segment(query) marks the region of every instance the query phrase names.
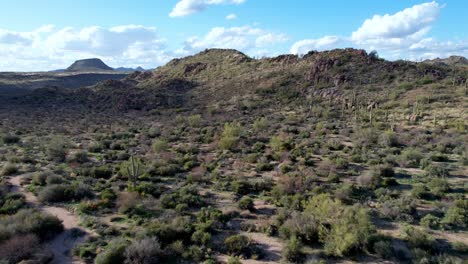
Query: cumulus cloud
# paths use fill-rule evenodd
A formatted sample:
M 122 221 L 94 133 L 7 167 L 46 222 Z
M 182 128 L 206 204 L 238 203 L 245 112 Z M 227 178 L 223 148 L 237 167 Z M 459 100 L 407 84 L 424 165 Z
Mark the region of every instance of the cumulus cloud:
M 112 66 L 152 66 L 163 63 L 171 58 L 170 54 L 166 51 L 165 40 L 161 38 L 155 28 L 135 25 L 126 25 L 110 28 L 104 28 L 95 26 L 80 28 L 67 27 L 58 29 L 52 26 L 44 26 L 30 32 L 14 32 L 0 29 L 0 55 L 2 59 L 0 63 L 0 69 L 13 70 L 25 70 L 54 69 L 51 67 L 63 67 L 80 58 L 99 57 Z
M 228 28 L 222 27 L 214 27 L 204 37 L 191 37 L 184 43 L 183 53 L 191 53 L 209 48 L 226 48 L 237 49 L 254 55 L 258 55 L 259 48 L 263 48 L 286 41 L 287 37 L 283 34 L 271 32 L 256 27 L 248 26 L 243 26 L 241 27 L 232 27 Z
M 293 45 L 290 52 L 294 54 L 304 54 L 311 50 L 324 50 L 337 47 L 339 43 L 343 43 L 344 39 L 338 36 L 324 36 L 324 37 L 317 39 L 308 39 L 299 41 L 293 44 Z
M 168 16 L 173 17 L 179 17 L 186 16 L 203 11 L 207 8 L 212 5 L 229 4 L 242 4 L 247 0 L 180 0 L 175 6 Z
M 237 15 L 235 14 L 230 14 L 226 16 L 227 21 L 228 20 L 232 20 L 237 19 Z
M 425 3 L 408 8 L 394 14 L 376 15 L 369 19 L 366 19 L 359 29 L 352 33 L 352 40 L 357 41 L 365 41 L 375 39 L 400 39 L 408 37 L 421 32 L 427 32 L 431 25 L 438 17 L 442 6 L 437 3 L 434 0 L 433 2 Z
M 466 48 L 468 41 L 452 42 L 439 42 L 433 38 L 427 36 L 430 32 L 432 24 L 436 21 L 440 14 L 441 9 L 444 7 L 435 1 L 432 1 L 407 8 L 394 14 L 375 15 L 371 18 L 365 20 L 362 25 L 349 36 L 327 36 L 316 39 L 304 39 L 293 44 L 290 51 L 295 54 L 304 54 L 311 50 L 320 50 L 347 47 L 353 47 L 365 49 L 369 51 L 376 50 L 387 59 L 400 59 L 402 58 L 416 60 L 423 58 L 430 58 L 447 56 L 455 53 L 467 56 L 468 52 Z

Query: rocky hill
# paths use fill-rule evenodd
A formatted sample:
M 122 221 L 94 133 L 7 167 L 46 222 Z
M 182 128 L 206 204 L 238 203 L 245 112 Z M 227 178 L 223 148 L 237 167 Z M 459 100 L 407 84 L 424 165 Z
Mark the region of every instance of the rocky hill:
M 215 108 L 222 108 L 226 111 L 233 110 L 252 105 L 256 108 L 269 107 L 278 103 L 285 104 L 292 104 L 318 97 L 326 98 L 349 108 L 355 107 L 359 104 L 367 105 L 384 101 L 391 94 L 403 93 L 433 83 L 449 83 L 453 85 L 466 85 L 467 70 L 443 64 L 419 63 L 404 61 L 386 61 L 362 50 L 350 49 L 340 49 L 322 52 L 311 52 L 302 57 L 294 55 L 282 55 L 274 58 L 254 59 L 236 50 L 211 49 L 189 57 L 171 60 L 167 65 L 158 68 L 151 72 L 136 72 L 121 80 L 103 81 L 92 87 L 74 90 L 65 99 L 62 93 L 56 97 L 48 92 L 46 96 L 42 96 L 40 90 L 35 93 L 35 97 L 44 97 L 49 101 L 55 101 L 60 106 L 60 100 L 64 100 L 69 104 L 74 102 L 94 108 L 129 110 L 151 110 L 160 107 L 200 109 Z M 28 98 L 22 98 L 22 102 L 28 102 Z M 77 63 L 86 67 L 88 63 Z M 357 97 L 361 98 L 359 102 L 355 102 Z
M 67 68 L 66 71 L 71 72 L 90 72 L 109 71 L 113 71 L 114 69 L 105 64 L 102 60 L 95 58 L 90 58 L 92 59 L 87 59 L 75 61 L 72 65 Z

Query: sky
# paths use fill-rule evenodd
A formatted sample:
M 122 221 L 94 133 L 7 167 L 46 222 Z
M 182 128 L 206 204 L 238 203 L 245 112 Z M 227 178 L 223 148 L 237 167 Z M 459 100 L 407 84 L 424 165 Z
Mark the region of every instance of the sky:
M 379 56 L 389 60 L 403 59 L 416 61 L 453 55 L 468 56 L 468 3 L 464 0 L 417 1 L 413 0 L 287 0 L 80 0 L 74 1 L 52 0 L 18 0 L 12 1 L 0 0 L 0 71 L 42 71 L 66 68 L 76 60 L 96 57 L 113 67 L 136 67 L 153 68 L 165 64 L 171 59 L 194 54 L 208 48 L 230 48 L 239 50 L 253 57 L 269 57 L 289 53 L 302 55 L 311 50 L 325 50 L 350 47 L 379 52 Z

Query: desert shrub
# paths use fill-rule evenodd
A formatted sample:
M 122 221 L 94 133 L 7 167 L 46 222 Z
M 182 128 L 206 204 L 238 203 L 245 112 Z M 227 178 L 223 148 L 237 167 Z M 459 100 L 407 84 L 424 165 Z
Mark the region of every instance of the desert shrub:
M 36 235 L 32 234 L 27 234 L 25 235 L 19 235 L 11 238 L 1 243 L 0 244 L 0 262 L 5 261 L 8 263 L 19 263 L 23 260 L 31 258 L 40 248 L 40 242 Z
M 106 247 L 101 253 L 97 255 L 94 261 L 95 264 L 123 264 L 125 260 L 125 251 L 128 244 L 126 240 L 124 239 L 119 238 L 111 241 L 109 243 Z
M 247 196 L 245 196 L 241 198 L 238 203 L 238 207 L 242 210 L 247 210 L 251 211 L 255 210 L 254 202 L 253 199 Z
M 231 187 L 233 191 L 234 192 L 238 195 L 246 195 L 252 192 L 253 192 L 253 187 L 251 183 L 250 185 L 250 182 L 243 180 L 238 180 L 231 183 Z
M 447 167 L 443 165 L 435 164 L 431 164 L 425 168 L 426 174 L 427 176 L 432 177 L 442 177 L 444 178 L 449 176 L 449 172 Z
M 51 141 L 46 148 L 46 153 L 49 159 L 58 162 L 64 162 L 67 154 L 67 145 L 64 139 L 60 137 L 58 137 L 51 140 Z
M 240 255 L 244 255 L 249 253 L 249 249 L 252 243 L 250 239 L 247 237 L 243 235 L 234 235 L 227 237 L 224 241 L 224 243 L 226 247 L 227 252 L 232 255 L 238 256 Z
M 31 233 L 36 235 L 42 240 L 50 238 L 63 230 L 63 226 L 61 222 L 57 217 L 32 209 L 23 209 L 25 210 L 20 210 L 17 214 L 0 218 L 0 242 L 20 234 L 29 234 Z
M 405 148 L 407 149 L 403 150 L 400 156 L 400 165 L 404 167 L 416 168 L 420 166 L 420 162 L 423 158 L 423 154 L 418 150 L 413 148 Z
M 5 195 L 4 196 L 0 190 L 0 215 L 5 214 L 15 214 L 17 211 L 26 206 L 26 203 L 24 195 L 19 193 L 9 193 Z
M 156 198 L 159 198 L 161 194 L 165 191 L 166 191 L 166 187 L 164 185 L 160 184 L 151 183 L 147 182 L 142 182 L 144 183 L 140 183 L 133 189 L 131 190 L 138 192 L 143 195 L 150 195 Z
M 38 194 L 38 199 L 42 202 L 60 202 L 69 201 L 73 199 L 73 191 L 70 185 L 65 185 L 59 184 L 61 185 L 52 185 L 44 187 Z
M 435 241 L 426 231 L 416 228 L 409 226 L 404 226 L 403 231 L 403 236 L 407 241 L 410 247 L 422 249 L 426 251 L 432 251 L 436 249 Z
M 6 163 L 3 167 L 0 173 L 1 176 L 9 176 L 14 174 L 18 172 L 18 169 L 16 165 L 11 163 Z
M 161 196 L 161 203 L 164 208 L 174 208 L 180 204 L 184 204 L 188 207 L 198 207 L 203 206 L 204 202 L 202 198 L 198 193 L 195 187 L 191 186 L 186 186 L 169 194 L 165 194 Z
M 199 127 L 201 125 L 202 119 L 201 115 L 197 115 L 199 114 L 195 115 L 192 115 L 188 117 L 187 118 L 188 124 L 192 127 Z
M 327 222 L 331 219 L 336 219 L 343 207 L 343 206 L 339 200 L 331 198 L 330 194 L 322 193 L 324 194 L 319 194 L 314 196 L 308 201 L 306 206 L 304 212 L 312 215 L 320 222 Z
M 21 138 L 16 135 L 10 134 L 2 134 L 0 137 L 0 142 L 4 144 L 14 144 L 19 142 Z
M 440 225 L 440 219 L 437 217 L 431 214 L 427 214 L 420 220 L 420 224 L 425 227 L 433 229 L 438 229 Z
M 467 228 L 468 224 L 468 200 L 464 199 L 460 199 L 455 201 L 454 205 L 450 207 L 449 208 L 445 214 L 444 218 L 442 220 L 442 224 L 446 226 L 446 227 L 455 228 Z
M 43 202 L 47 202 L 51 203 L 58 202 L 66 202 L 74 200 L 81 200 L 87 198 L 93 198 L 94 195 L 91 189 L 88 185 L 82 184 L 76 185 L 76 186 L 64 184 L 52 184 L 54 185 L 49 185 L 45 187 L 40 191 L 38 195 L 38 199 Z
M 292 237 L 288 242 L 284 250 L 283 251 L 282 256 L 283 260 L 289 263 L 300 263 L 304 261 L 305 255 L 302 251 L 302 245 L 300 241 L 300 240 L 295 237 Z
M 164 245 L 170 244 L 177 241 L 185 241 L 190 240 L 193 232 L 193 224 L 190 217 L 176 217 L 166 222 L 159 221 L 155 221 L 151 223 L 148 227 L 148 233 L 158 238 L 158 241 Z
M 224 125 L 224 129 L 221 135 L 219 142 L 219 146 L 221 149 L 228 150 L 232 150 L 237 144 L 240 138 L 243 133 L 243 129 L 240 123 L 236 123 L 232 122 L 234 123 L 227 123 Z
M 312 243 L 317 242 L 319 238 L 319 234 L 322 230 L 322 226 L 315 216 L 307 213 L 297 212 L 293 212 L 288 216 L 287 220 L 283 223 L 279 229 L 280 236 L 286 239 L 291 239 L 294 237 L 298 238 L 305 242 Z
M 349 207 L 344 209 L 343 213 L 332 223 L 330 232 L 329 232 L 324 240 L 324 249 L 327 254 L 335 256 L 343 256 L 348 254 L 354 250 L 362 250 L 366 245 L 370 236 L 374 233 L 375 230 L 368 213 L 363 207 Z
M 159 242 L 156 238 L 152 237 L 153 238 L 144 238 L 140 240 L 135 240 L 126 248 L 125 253 L 125 263 L 130 264 L 149 264 L 158 263 L 159 260 L 162 254 L 162 251 Z
M 375 189 L 381 186 L 382 186 L 383 182 L 382 176 L 377 172 L 374 170 L 370 170 L 372 171 L 367 171 L 363 173 L 359 176 L 357 178 L 357 183 L 363 186 L 373 189 Z
M 268 128 L 269 124 L 268 119 L 264 117 L 263 117 L 254 121 L 254 122 L 252 126 L 255 131 L 260 132 L 264 131 Z
M 411 195 L 415 198 L 421 199 L 425 199 L 429 198 L 429 196 L 428 189 L 422 184 L 417 184 L 413 186 L 411 191 Z
M 407 196 L 403 196 L 403 197 L 395 199 L 390 199 L 384 202 L 381 207 L 379 211 L 382 217 L 394 220 L 398 220 L 410 222 L 414 220 L 413 216 L 416 212 L 416 204 L 415 200 Z
M 91 172 L 91 173 L 94 178 L 103 179 L 107 179 L 113 176 L 113 171 L 109 166 L 103 165 L 104 166 L 94 167 Z
M 291 147 L 289 140 L 279 136 L 272 136 L 270 140 L 269 145 L 272 150 L 276 152 L 279 152 L 290 149 Z
M 205 231 L 201 230 L 198 230 L 194 232 L 191 237 L 191 241 L 198 245 L 204 246 L 208 246 L 211 240 L 211 234 Z
M 85 151 L 79 151 L 75 153 L 73 157 L 73 161 L 74 161 L 81 164 L 88 162 L 88 153 Z
M 326 144 L 329 149 L 329 150 L 334 151 L 342 150 L 344 148 L 344 144 L 343 146 L 340 141 L 336 139 L 332 139 L 328 141 L 327 144 Z
M 390 259 L 394 254 L 393 249 L 392 242 L 387 240 L 383 240 L 376 242 L 373 246 L 373 250 L 375 253 L 375 254 L 384 259 Z
M 54 174 L 48 174 L 47 178 L 45 180 L 47 185 L 58 184 L 60 184 L 64 182 L 64 180 L 62 176 Z
M 447 192 L 450 190 L 450 186 L 447 180 L 439 178 L 434 178 L 427 183 L 427 186 L 433 195 L 440 197 L 441 197 Z
M 395 132 L 391 131 L 386 131 L 380 135 L 379 138 L 379 142 L 381 146 L 386 147 L 395 147 L 399 146 L 399 143 L 398 138 Z
M 102 144 L 95 142 L 91 143 L 88 147 L 88 151 L 92 153 L 101 153 L 103 151 L 104 147 Z
M 169 146 L 167 141 L 163 139 L 157 139 L 153 141 L 152 148 L 154 152 L 158 153 L 163 152 L 167 150 Z
M 258 164 L 257 162 L 256 169 L 259 172 L 267 171 L 270 171 L 274 169 L 274 166 L 268 162 L 259 162 Z
M 227 261 L 227 264 L 242 264 L 241 259 L 240 261 L 239 257 L 236 257 L 230 256 Z
M 35 185 L 43 186 L 46 185 L 47 182 L 46 181 L 49 176 L 54 175 L 50 172 L 37 172 L 33 174 L 31 183 Z

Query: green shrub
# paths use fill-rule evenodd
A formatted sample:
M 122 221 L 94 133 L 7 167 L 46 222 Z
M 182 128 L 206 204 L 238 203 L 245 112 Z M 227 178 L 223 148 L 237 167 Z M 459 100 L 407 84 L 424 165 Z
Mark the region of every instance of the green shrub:
M 445 214 L 444 218 L 442 220 L 442 224 L 443 224 L 448 227 L 453 228 L 459 228 L 463 229 L 468 227 L 468 200 L 464 199 L 459 199 L 461 200 L 456 200 L 453 206 L 449 207 L 449 208 Z
M 303 252 L 302 251 L 302 245 L 300 241 L 295 237 L 292 237 L 288 242 L 282 254 L 283 260 L 289 263 L 300 263 L 304 261 L 305 256 Z
M 375 254 L 384 259 L 390 259 L 394 254 L 393 249 L 392 242 L 387 240 L 382 240 L 375 243 L 374 242 L 373 248 L 373 252 L 374 250 Z
M 167 150 L 169 146 L 166 140 L 162 139 L 157 139 L 153 141 L 152 148 L 154 152 L 159 153 L 163 152 Z
M 194 232 L 191 237 L 191 241 L 197 244 L 198 245 L 204 246 L 208 246 L 211 241 L 211 234 L 205 231 L 201 230 L 198 230 Z
M 255 210 L 254 203 L 253 199 L 247 196 L 243 196 L 239 201 L 238 205 L 241 210 L 247 210 L 251 211 Z
M 227 261 L 227 264 L 242 264 L 241 259 L 240 261 L 239 257 L 236 257 L 230 256 Z
M 444 179 L 439 178 L 435 178 L 428 182 L 427 186 L 431 192 L 433 194 L 438 197 L 442 197 L 444 194 L 450 190 L 450 187 L 448 181 Z
M 63 226 L 60 220 L 55 216 L 50 215 L 39 211 L 34 209 L 23 209 L 25 210 L 20 210 L 17 214 L 0 218 L 0 241 L 3 241 L 19 234 L 27 234 L 31 233 L 36 235 L 43 240 L 52 238 L 56 234 L 63 230 Z
M 35 185 L 43 186 L 46 185 L 46 181 L 49 176 L 54 174 L 48 172 L 37 172 L 33 174 L 31 183 Z
M 417 228 L 415 228 L 411 226 L 404 226 L 403 230 L 403 234 L 404 238 L 408 241 L 409 246 L 413 248 L 417 248 L 422 249 L 426 251 L 432 251 L 436 248 L 435 241 L 425 230 L 421 230 Z
M 78 201 L 87 198 L 93 198 L 94 194 L 89 186 L 84 184 L 80 184 L 75 186 L 64 184 L 52 184 L 54 185 L 49 185 L 45 187 L 40 191 L 38 195 L 38 199 L 42 202 L 54 203 L 57 202 L 66 202 L 74 200 Z
M 198 207 L 203 206 L 204 202 L 201 196 L 199 195 L 197 190 L 192 186 L 186 186 L 169 194 L 165 194 L 161 196 L 161 203 L 164 208 L 175 208 L 179 204 L 184 204 L 188 207 Z
M 416 168 L 420 166 L 420 162 L 423 158 L 423 154 L 418 150 L 413 148 L 408 148 L 404 150 L 403 150 L 400 156 L 400 165 L 404 167 Z
M 431 214 L 427 214 L 420 220 L 420 224 L 425 227 L 433 229 L 438 229 L 440 225 L 440 219 L 437 217 Z
M 67 154 L 67 145 L 64 139 L 60 137 L 57 137 L 52 140 L 48 145 L 46 149 L 46 152 L 49 159 L 58 162 L 64 162 Z
M 305 242 L 312 244 L 318 242 L 319 238 L 319 234 L 323 231 L 322 226 L 315 216 L 307 213 L 297 212 L 293 212 L 287 216 L 287 219 L 282 224 L 279 229 L 279 233 L 282 238 L 287 239 L 298 238 Z
M 79 151 L 74 154 L 73 161 L 74 161 L 81 164 L 88 162 L 88 153 L 85 151 Z
M 249 252 L 249 248 L 251 245 L 251 240 L 247 237 L 243 235 L 234 235 L 227 237 L 224 241 L 224 243 L 226 247 L 227 252 L 232 255 L 239 256 L 239 255 L 243 255 Z
M 103 179 L 109 179 L 113 174 L 113 170 L 108 166 L 104 165 L 99 167 L 94 167 L 92 170 L 92 175 L 94 178 Z
M 237 144 L 239 140 L 243 133 L 243 129 L 240 123 L 227 123 L 224 125 L 224 129 L 221 135 L 219 142 L 219 147 L 224 150 L 233 150 L 233 149 Z
M 332 223 L 330 232 L 329 233 L 324 240 L 324 247 L 325 251 L 328 255 L 339 256 L 343 256 L 348 254 L 354 250 L 361 250 L 365 247 L 370 236 L 375 231 L 368 213 L 364 208 L 358 207 L 349 207 L 344 210 L 342 214 Z
M 125 251 L 128 244 L 126 240 L 121 238 L 110 241 L 106 248 L 101 253 L 97 255 L 94 261 L 95 264 L 123 264 L 126 258 L 125 257 Z
M 6 163 L 3 167 L 0 173 L 1 176 L 10 176 L 18 172 L 18 169 L 16 165 L 11 163 Z

